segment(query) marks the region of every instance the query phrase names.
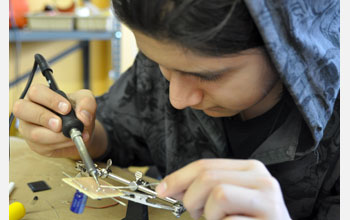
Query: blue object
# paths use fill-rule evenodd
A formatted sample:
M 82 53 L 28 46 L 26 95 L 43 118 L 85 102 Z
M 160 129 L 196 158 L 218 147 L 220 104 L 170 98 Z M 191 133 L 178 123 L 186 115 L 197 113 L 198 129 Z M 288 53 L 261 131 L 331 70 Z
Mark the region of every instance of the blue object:
M 73 212 L 79 214 L 83 213 L 86 203 L 88 197 L 84 194 L 76 190 L 76 194 L 75 192 L 74 196 L 70 209 Z

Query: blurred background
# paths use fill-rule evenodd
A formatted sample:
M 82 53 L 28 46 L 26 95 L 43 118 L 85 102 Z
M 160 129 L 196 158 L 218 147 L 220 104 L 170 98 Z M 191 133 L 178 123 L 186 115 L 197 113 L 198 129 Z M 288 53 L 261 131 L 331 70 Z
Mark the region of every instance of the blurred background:
M 39 52 L 46 58 L 53 70 L 54 76 L 59 87 L 68 94 L 83 88 L 91 89 L 96 96 L 106 92 L 115 79 L 131 65 L 138 50 L 132 33 L 114 17 L 110 0 L 9 0 L 9 101 L 9 114 L 11 113 L 14 101 L 18 99 L 24 88 L 34 63 L 34 55 Z M 37 71 L 32 84 L 42 83 L 47 85 L 45 78 Z M 17 129 L 18 124 L 15 120 L 10 130 L 10 136 L 19 136 Z

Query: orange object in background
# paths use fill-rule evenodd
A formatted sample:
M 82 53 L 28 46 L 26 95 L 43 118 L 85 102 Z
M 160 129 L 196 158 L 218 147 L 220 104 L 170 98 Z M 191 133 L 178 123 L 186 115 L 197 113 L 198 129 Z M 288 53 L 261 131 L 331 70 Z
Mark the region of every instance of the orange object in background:
M 27 0 L 10 0 L 9 3 L 9 27 L 12 28 L 11 16 L 15 22 L 15 25 L 20 28 L 22 28 L 27 24 L 27 20 L 25 16 L 29 11 L 29 8 Z
M 60 0 L 55 2 L 57 9 L 60 12 L 74 12 L 75 6 L 74 0 Z

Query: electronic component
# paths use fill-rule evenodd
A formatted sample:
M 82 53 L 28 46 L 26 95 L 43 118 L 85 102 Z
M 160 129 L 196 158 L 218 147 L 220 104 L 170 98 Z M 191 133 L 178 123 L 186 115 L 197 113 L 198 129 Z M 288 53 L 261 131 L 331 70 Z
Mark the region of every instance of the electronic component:
M 87 199 L 88 197 L 83 193 L 79 192 L 79 190 L 76 190 L 76 194 L 75 192 L 72 203 L 70 209 L 73 212 L 79 214 L 83 213 L 84 210 L 86 205 Z
M 45 181 L 38 181 L 34 182 L 28 183 L 29 188 L 30 187 L 33 192 L 37 192 L 51 189 L 47 184 Z
M 76 177 L 74 178 L 63 178 L 62 180 L 66 183 L 71 186 L 93 199 L 101 199 L 105 198 L 118 197 L 124 194 L 120 191 L 114 188 L 108 188 L 103 186 L 113 186 L 107 182 L 103 180 L 99 180 L 100 186 L 98 186 L 92 177 Z

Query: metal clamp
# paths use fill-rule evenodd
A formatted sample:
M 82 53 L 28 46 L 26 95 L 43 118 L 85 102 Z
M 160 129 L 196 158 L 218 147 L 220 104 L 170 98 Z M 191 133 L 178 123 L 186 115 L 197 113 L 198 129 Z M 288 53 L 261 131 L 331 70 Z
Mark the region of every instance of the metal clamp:
M 112 159 L 108 159 L 106 168 L 98 168 L 97 164 L 95 164 L 96 172 L 99 178 L 109 178 L 123 184 L 128 185 L 128 189 L 132 191 L 120 190 L 125 195 L 119 196 L 121 198 L 152 207 L 171 211 L 176 217 L 180 217 L 182 213 L 186 211 L 181 201 L 179 201 L 169 197 L 159 198 L 156 193 L 153 186 L 154 184 L 148 182 L 143 179 L 143 174 L 138 171 L 135 174 L 135 181 L 130 181 L 112 173 L 110 168 L 112 165 Z M 89 176 L 84 164 L 79 160 L 76 164 L 76 170 L 80 172 L 80 174 L 85 176 Z M 171 204 L 169 205 L 161 204 L 159 203 L 151 202 L 150 199 L 158 199 Z

